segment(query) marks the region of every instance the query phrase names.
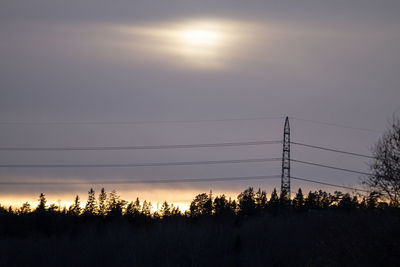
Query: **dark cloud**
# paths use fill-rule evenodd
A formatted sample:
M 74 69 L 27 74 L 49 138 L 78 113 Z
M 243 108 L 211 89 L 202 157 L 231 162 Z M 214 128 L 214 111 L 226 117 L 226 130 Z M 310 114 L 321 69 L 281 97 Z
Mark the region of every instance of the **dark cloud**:
M 299 2 L 231 1 L 111 1 L 11 1 L 0 4 L 0 91 L 0 121 L 104 121 L 187 120 L 273 116 L 292 116 L 383 130 L 386 125 L 386 120 L 399 105 L 400 37 L 398 33 L 400 5 L 398 1 L 303 1 Z M 201 143 L 281 139 L 283 120 L 221 122 L 98 126 L 81 125 L 1 126 L 0 146 L 87 146 Z M 155 28 L 192 19 L 212 18 L 244 25 L 236 30 L 237 37 L 245 37 L 232 48 L 221 69 L 196 68 L 178 56 L 137 49 L 138 44 L 150 44 L 141 37 L 110 30 L 121 26 L 129 28 L 142 27 Z M 42 163 L 145 162 L 198 160 L 280 156 L 279 147 L 269 147 L 238 149 L 208 149 L 177 151 L 103 152 L 24 153 L 20 152 L 0 152 L 0 163 Z M 0 180 L 63 180 L 68 179 L 93 180 L 129 178 L 133 179 L 247 176 L 279 173 L 279 164 L 263 164 L 207 167 L 70 170 L 16 170 L 0 169 Z M 368 153 L 379 134 L 321 126 L 299 121 L 292 121 L 294 140 Z M 296 158 L 323 162 L 354 169 L 367 170 L 366 162 L 359 160 L 296 148 L 293 153 Z M 321 177 L 335 183 L 354 185 L 358 177 L 295 164 L 293 172 L 299 176 Z M 217 188 L 235 191 L 250 183 L 190 184 L 189 188 L 202 189 Z M 263 184 L 270 189 L 273 183 L 269 181 Z M 188 185 L 168 185 L 175 188 Z M 11 190 L 2 186 L 3 193 Z M 65 192 L 75 191 L 66 186 Z M 279 187 L 279 180 L 273 185 Z

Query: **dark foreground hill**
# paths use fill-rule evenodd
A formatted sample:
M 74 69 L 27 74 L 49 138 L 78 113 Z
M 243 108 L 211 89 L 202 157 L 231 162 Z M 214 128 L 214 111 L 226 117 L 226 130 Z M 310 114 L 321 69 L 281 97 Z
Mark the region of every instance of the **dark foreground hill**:
M 267 213 L 248 216 L 233 215 L 229 216 L 200 216 L 195 218 L 184 216 L 173 216 L 163 219 L 113 217 L 75 216 L 64 214 L 40 214 L 12 215 L 6 214 L 0 215 L 0 266 L 400 266 L 400 214 L 398 209 L 389 209 L 367 210 L 321 210 L 272 214 Z

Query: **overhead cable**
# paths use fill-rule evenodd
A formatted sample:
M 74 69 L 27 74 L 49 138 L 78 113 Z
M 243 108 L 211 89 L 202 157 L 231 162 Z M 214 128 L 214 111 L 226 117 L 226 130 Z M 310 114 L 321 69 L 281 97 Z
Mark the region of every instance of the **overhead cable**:
M 373 174 L 369 173 L 354 170 L 342 168 L 332 166 L 328 165 L 321 164 L 312 162 L 304 161 L 293 159 L 290 160 L 293 162 L 297 162 L 299 163 L 311 165 L 321 167 L 333 169 L 343 171 L 360 174 L 364 175 L 368 175 L 369 176 Z
M 236 118 L 210 119 L 188 120 L 157 120 L 151 121 L 153 120 L 139 121 L 41 121 L 30 121 L 32 122 L 26 121 L 0 121 L 0 125 L 124 125 L 147 124 L 164 124 L 187 123 L 194 123 L 217 122 L 242 121 L 247 121 L 270 120 L 276 120 L 284 118 L 283 116 L 279 117 L 258 117 Z
M 371 192 L 370 191 L 362 189 L 352 187 L 344 186 L 341 185 L 328 183 L 315 180 L 303 178 L 297 177 L 293 177 L 292 175 L 291 179 L 299 180 L 308 182 L 320 184 L 335 187 L 342 188 L 356 191 L 369 192 Z
M 273 175 L 269 176 L 259 176 L 237 177 L 231 177 L 209 178 L 202 178 L 180 179 L 170 179 L 148 180 L 127 180 L 105 181 L 89 181 L 67 182 L 8 182 L 0 182 L 1 185 L 76 185 L 83 184 L 81 185 L 92 184 L 114 184 L 112 185 L 119 184 L 150 184 L 157 183 L 159 184 L 178 183 L 206 182 L 232 181 L 251 180 L 256 180 L 275 179 L 280 178 L 280 175 Z
M 283 141 L 250 141 L 248 142 L 238 142 L 216 143 L 190 144 L 166 145 L 155 145 L 133 146 L 86 146 L 78 147 L 80 146 L 60 147 L 0 147 L 0 151 L 83 151 L 116 150 L 142 150 L 165 149 L 172 149 L 195 148 L 202 148 L 223 147 L 246 146 L 264 145 L 275 144 L 279 144 Z
M 353 152 L 351 152 L 335 149 L 324 147 L 312 145 L 296 142 L 289 142 L 292 144 L 307 147 L 323 150 L 328 151 L 340 153 L 345 154 L 362 157 L 374 159 L 374 157 L 369 155 L 361 154 Z
M 245 163 L 257 163 L 275 161 L 280 161 L 280 158 L 259 158 L 255 159 L 249 159 L 227 160 L 205 161 L 198 161 L 176 162 L 161 162 L 149 163 L 127 164 L 0 164 L 0 168 L 112 168 L 123 167 L 127 168 L 134 167 L 150 167 L 173 166 L 198 165 L 228 164 Z

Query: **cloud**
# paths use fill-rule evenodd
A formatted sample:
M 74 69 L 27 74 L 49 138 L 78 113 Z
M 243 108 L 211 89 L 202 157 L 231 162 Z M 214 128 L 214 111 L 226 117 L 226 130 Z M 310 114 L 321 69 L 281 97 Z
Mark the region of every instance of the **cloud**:
M 383 129 L 387 118 L 398 107 L 400 58 L 398 53 L 399 1 L 301 1 L 263 2 L 259 1 L 94 1 L 3 1 L 0 5 L 0 95 L 0 121 L 106 121 L 185 120 L 252 117 L 289 115 L 368 128 Z M 1 126 L 0 146 L 87 146 L 206 143 L 280 139 L 282 134 L 282 120 L 179 124 L 161 124 L 126 126 L 59 126 Z M 182 178 L 248 176 L 280 173 L 278 164 L 202 167 L 101 170 L 86 169 L 0 170 L 0 180 L 68 180 Z M 0 163 L 122 163 L 245 158 L 280 156 L 279 146 L 241 149 L 134 152 L 80 153 L 0 153 Z M 375 142 L 377 136 L 293 122 L 293 138 L 300 141 L 364 152 Z M 367 166 L 362 162 L 321 155 L 302 150 L 293 150 L 294 155 L 303 159 L 327 161 L 334 165 L 364 170 Z M 339 183 L 355 183 L 357 178 L 294 165 L 294 172 L 312 178 L 330 178 Z M 202 190 L 217 188 L 224 190 L 241 190 L 252 183 L 173 185 L 179 189 Z M 185 41 L 186 34 L 195 31 L 224 40 L 204 47 Z M 13 187 L 11 192 L 37 194 L 38 188 Z M 64 194 L 87 190 L 74 187 L 57 188 Z M 261 184 L 267 188 L 279 187 L 279 181 Z M 216 24 L 209 29 L 203 25 L 211 22 Z M 147 186 L 143 190 L 152 190 L 155 186 Z M 12 189 L 2 187 L 3 194 Z

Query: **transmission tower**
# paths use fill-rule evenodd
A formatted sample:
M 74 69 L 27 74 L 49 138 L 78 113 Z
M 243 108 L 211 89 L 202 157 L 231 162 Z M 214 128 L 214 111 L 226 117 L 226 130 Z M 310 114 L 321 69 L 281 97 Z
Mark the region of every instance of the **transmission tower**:
M 290 199 L 290 191 L 291 193 L 290 186 L 290 130 L 289 119 L 290 118 L 286 117 L 285 121 L 283 137 L 283 149 L 282 164 L 281 185 L 281 196 Z

